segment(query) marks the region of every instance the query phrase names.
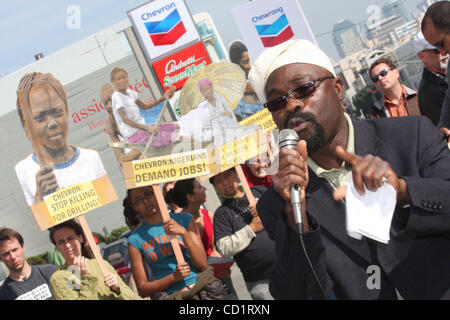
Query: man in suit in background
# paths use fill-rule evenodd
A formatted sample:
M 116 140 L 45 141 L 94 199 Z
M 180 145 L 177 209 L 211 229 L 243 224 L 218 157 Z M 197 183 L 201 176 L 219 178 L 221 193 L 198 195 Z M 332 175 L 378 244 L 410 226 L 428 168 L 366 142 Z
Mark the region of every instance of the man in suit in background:
M 276 241 L 277 260 L 271 276 L 270 291 L 274 299 L 328 299 L 334 296 L 338 299 L 397 299 L 397 293 L 406 299 L 450 299 L 450 198 L 450 153 L 439 132 L 428 119 L 421 117 L 402 117 L 352 122 L 345 113 L 340 102 L 344 94 L 341 80 L 337 79 L 328 57 L 308 40 L 291 40 L 263 52 L 252 67 L 249 78 L 259 98 L 271 112 L 274 120 L 280 130 L 286 128 L 295 130 L 302 141 L 296 150 L 286 148 L 279 152 L 279 171 L 272 176 L 273 186 L 266 191 L 257 204 L 259 215 L 270 237 Z M 365 237 L 358 241 L 346 233 L 345 203 L 346 184 L 351 177 L 358 193 L 363 194 L 368 190 L 375 191 L 386 182 L 396 190 L 397 202 L 391 226 L 389 244 L 383 244 Z M 290 199 L 290 188 L 295 183 L 306 190 L 301 199 L 305 207 L 303 215 L 304 228 L 301 237 L 297 231 Z M 371 272 L 377 270 L 377 286 L 369 285 Z M 314 269 L 309 268 L 308 256 Z M 304 254 L 302 243 L 309 255 Z
M 442 106 L 448 86 L 446 79 L 447 67 L 449 55 L 447 54 L 443 55 L 437 48 L 431 45 L 424 39 L 423 35 L 420 31 L 414 39 L 414 50 L 419 59 L 423 62 L 424 66 L 422 78 L 418 90 L 419 106 L 422 114 L 427 117 L 437 126 L 439 122 Z
M 439 50 L 442 55 L 450 54 L 450 1 L 439 1 L 432 4 L 428 9 L 422 21 L 421 30 L 425 39 Z M 450 89 L 447 89 L 446 95 L 442 107 L 440 122 L 438 126 L 450 145 Z M 447 82 L 449 82 L 450 72 L 450 63 L 447 66 Z

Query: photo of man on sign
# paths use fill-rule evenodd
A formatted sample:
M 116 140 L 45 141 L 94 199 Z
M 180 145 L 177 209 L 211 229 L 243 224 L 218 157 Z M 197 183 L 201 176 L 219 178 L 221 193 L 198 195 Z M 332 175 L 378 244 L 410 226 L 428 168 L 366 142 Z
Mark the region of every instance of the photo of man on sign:
M 36 217 L 46 216 L 39 223 L 41 230 L 74 217 L 114 200 L 116 196 L 98 152 L 94 150 L 82 148 L 68 143 L 69 126 L 68 121 L 68 101 L 66 92 L 60 81 L 51 74 L 33 72 L 23 76 L 19 84 L 17 92 L 17 108 L 24 130 L 35 151 L 16 164 L 15 170 L 27 202 Z M 57 190 L 72 187 L 62 194 L 47 200 L 53 202 L 46 207 L 38 205 Z M 98 188 L 91 183 L 96 181 L 99 186 Z M 109 194 L 105 198 L 99 194 Z M 41 215 L 42 209 L 46 213 Z

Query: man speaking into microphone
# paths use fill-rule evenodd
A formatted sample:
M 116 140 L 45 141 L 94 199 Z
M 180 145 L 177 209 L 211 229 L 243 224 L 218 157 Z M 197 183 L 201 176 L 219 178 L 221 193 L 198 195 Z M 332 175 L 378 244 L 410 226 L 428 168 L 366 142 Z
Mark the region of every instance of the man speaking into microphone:
M 374 120 L 352 121 L 344 111 L 341 101 L 344 97 L 342 82 L 337 78 L 328 57 L 308 40 L 290 40 L 263 52 L 254 63 L 249 75 L 249 80 L 260 100 L 271 113 L 279 129 L 293 129 L 303 141 L 295 148 L 280 148 L 278 172 L 272 176 L 273 185 L 259 200 L 257 208 L 265 228 L 276 244 L 277 261 L 271 275 L 270 292 L 275 299 L 394 299 L 400 296 L 405 299 L 450 299 L 450 153 L 439 132 L 428 119 L 421 117 L 391 118 Z M 360 241 L 347 235 L 345 206 L 346 184 L 351 178 L 358 193 L 363 195 L 367 190 L 376 191 L 386 182 L 396 190 L 397 201 L 390 229 L 390 242 L 386 244 L 364 237 Z M 292 185 L 297 185 L 304 191 L 301 197 L 302 211 L 301 230 L 294 218 L 291 197 Z M 376 286 L 370 283 L 374 276 Z

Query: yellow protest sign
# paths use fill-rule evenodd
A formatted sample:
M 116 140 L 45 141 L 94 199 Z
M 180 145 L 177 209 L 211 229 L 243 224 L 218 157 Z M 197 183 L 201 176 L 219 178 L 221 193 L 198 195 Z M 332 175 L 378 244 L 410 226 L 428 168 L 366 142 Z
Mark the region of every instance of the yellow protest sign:
M 145 159 L 124 163 L 123 170 L 126 184 L 128 189 L 167 182 L 177 180 L 187 179 L 209 174 L 210 170 L 208 160 L 208 153 L 206 149 L 202 149 L 188 152 Z
M 210 163 L 212 175 L 215 175 L 237 165 L 243 163 L 247 160 L 267 151 L 267 135 L 263 130 L 258 130 L 251 135 L 239 138 L 215 148 L 210 153 Z
M 117 196 L 109 178 L 108 174 L 98 179 L 79 184 L 75 184 L 57 191 L 48 196 L 42 201 L 31 206 L 33 214 L 41 230 L 47 229 L 53 226 L 72 219 L 100 207 L 113 201 L 117 200 Z
M 54 193 L 47 197 L 44 201 L 49 212 L 51 219 L 54 224 L 57 224 L 70 219 L 94 209 L 103 205 L 91 181 L 79 184 L 70 186 Z
M 243 126 L 248 126 L 252 124 L 256 124 L 257 125 L 263 130 L 267 132 L 269 132 L 277 128 L 276 124 L 273 120 L 271 113 L 269 112 L 267 108 L 265 108 L 242 121 L 238 123 Z

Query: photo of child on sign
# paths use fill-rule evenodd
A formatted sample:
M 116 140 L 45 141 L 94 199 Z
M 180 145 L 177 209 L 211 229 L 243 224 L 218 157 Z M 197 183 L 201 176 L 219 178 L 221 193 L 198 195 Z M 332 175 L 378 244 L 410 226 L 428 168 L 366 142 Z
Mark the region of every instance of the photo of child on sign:
M 55 224 L 60 223 L 117 199 L 117 197 L 97 151 L 68 144 L 69 127 L 68 122 L 68 101 L 66 92 L 60 81 L 50 74 L 34 72 L 23 76 L 19 84 L 17 92 L 17 106 L 20 119 L 25 132 L 35 151 L 15 165 L 15 170 L 27 202 L 36 218 L 41 229 L 45 229 Z M 50 196 L 59 190 L 62 192 L 50 198 Z M 47 205 L 42 205 L 45 199 Z
M 150 139 L 153 138 L 150 144 L 153 147 L 157 147 L 169 145 L 176 139 L 176 134 L 173 135 L 176 125 L 170 123 L 166 124 L 148 125 L 145 120 L 140 111 L 152 109 L 165 100 L 173 96 L 175 92 L 175 87 L 170 87 L 158 100 L 146 103 L 139 99 L 137 92 L 129 88 L 130 85 L 127 70 L 117 67 L 111 71 L 110 78 L 114 91 L 111 96 L 111 104 L 112 112 L 120 134 L 124 141 L 131 145 L 139 145 L 142 147 L 125 148 L 122 155 L 119 157 L 121 162 L 126 162 L 136 160 L 142 155 L 142 151 Z M 162 137 L 167 135 L 169 135 L 167 140 Z

